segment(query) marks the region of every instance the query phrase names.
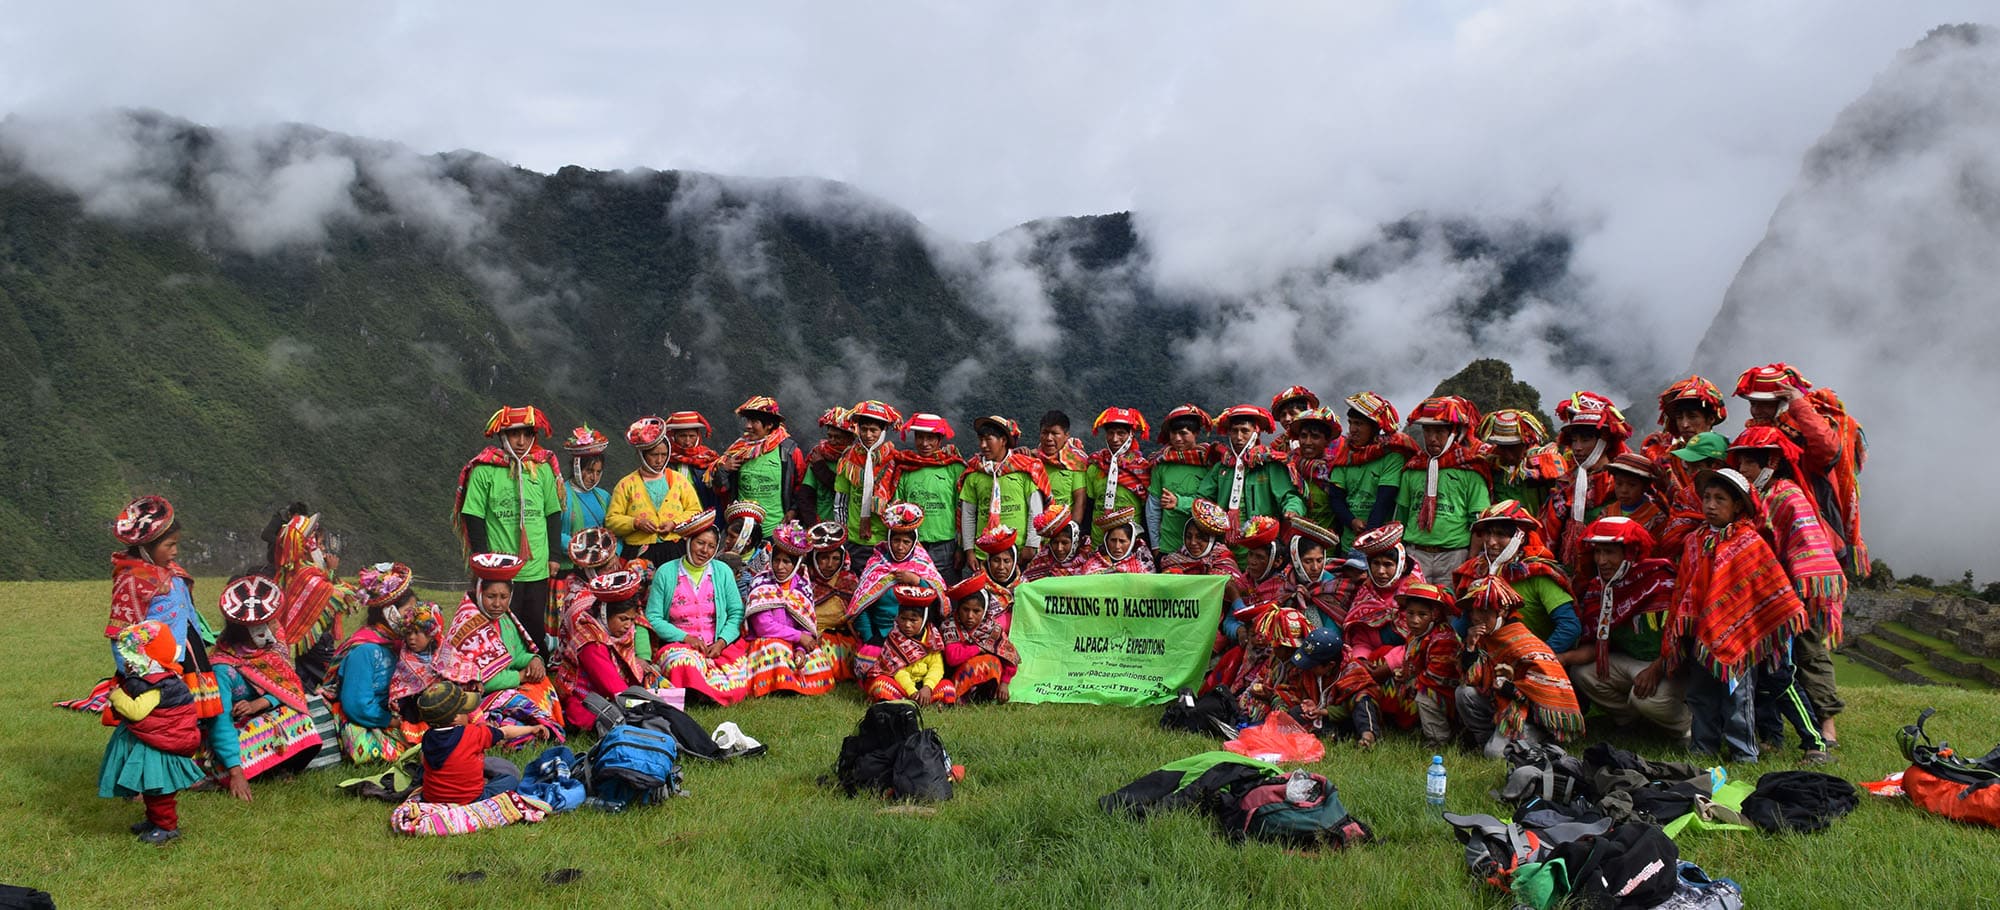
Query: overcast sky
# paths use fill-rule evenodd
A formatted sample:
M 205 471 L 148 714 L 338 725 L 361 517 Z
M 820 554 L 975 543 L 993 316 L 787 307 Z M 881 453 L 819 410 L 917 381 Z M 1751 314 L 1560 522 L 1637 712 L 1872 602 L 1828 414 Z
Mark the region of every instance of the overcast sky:
M 1165 272 L 1225 289 L 1337 249 L 1377 223 L 1420 209 L 1467 214 L 1551 214 L 1579 226 L 1578 264 L 1613 304 L 1651 315 L 1685 307 L 1689 331 L 1666 339 L 1667 359 L 1684 358 L 1795 173 L 1801 153 L 1892 58 L 1935 24 L 1975 19 L 1988 4 L 1805 0 L 1673 3 L 1652 0 L 1261 4 L 1149 3 L 870 3 L 593 4 L 561 10 L 546 4 L 191 4 L 125 3 L 11 4 L 0 20 L 0 111 L 46 115 L 145 106 L 219 127 L 294 121 L 404 143 L 421 152 L 468 148 L 544 172 L 563 166 L 685 168 L 731 174 L 838 178 L 907 209 L 946 235 L 978 240 L 1033 217 L 1138 210 Z
M 546 173 L 567 164 L 836 178 L 909 211 L 946 236 L 976 241 L 1033 218 L 1132 209 L 1151 249 L 1154 280 L 1195 284 L 1224 298 L 1270 296 L 1274 279 L 1339 256 L 1381 223 L 1418 210 L 1559 225 L 1577 240 L 1572 269 L 1587 285 L 1589 316 L 1549 315 L 1622 327 L 1635 357 L 1660 366 L 1685 364 L 1740 265 L 1798 175 L 1801 155 L 1903 50 L 1939 23 L 2000 19 L 1993 2 L 1550 0 L 1407 3 L 891 3 L 399 4 L 358 1 L 338 4 L 6 3 L 0 6 L 0 114 L 61 118 L 141 106 L 221 128 L 297 122 L 401 143 L 419 152 L 470 149 Z M 1453 269 L 1439 267 L 1378 288 L 1341 291 L 1367 319 L 1317 330 L 1407 336 L 1429 311 L 1411 302 L 1447 298 Z M 1553 395 L 1575 377 L 1565 365 L 1510 350 L 1518 369 Z M 1807 364 L 1807 373 L 1853 387 L 1866 365 Z M 1428 363 L 1414 376 L 1386 379 L 1407 395 L 1435 381 Z

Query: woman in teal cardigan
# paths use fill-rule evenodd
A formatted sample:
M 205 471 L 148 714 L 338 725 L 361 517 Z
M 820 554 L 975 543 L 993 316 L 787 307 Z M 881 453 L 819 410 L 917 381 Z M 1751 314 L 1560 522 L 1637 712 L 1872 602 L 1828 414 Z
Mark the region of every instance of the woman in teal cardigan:
M 728 564 L 714 559 L 720 546 L 715 511 L 706 509 L 674 529 L 688 549 L 682 557 L 663 563 L 653 578 L 645 612 L 652 634 L 643 643 L 658 647 L 653 655 L 668 685 L 683 688 L 718 705 L 731 705 L 748 695 L 747 643 L 741 636 L 744 607 L 734 572 Z

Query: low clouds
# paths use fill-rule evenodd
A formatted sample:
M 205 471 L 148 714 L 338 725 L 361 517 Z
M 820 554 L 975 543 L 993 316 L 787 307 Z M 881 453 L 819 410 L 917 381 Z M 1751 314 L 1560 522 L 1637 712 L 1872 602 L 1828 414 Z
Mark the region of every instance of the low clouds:
M 214 248 L 251 254 L 319 245 L 350 220 L 390 216 L 441 240 L 524 318 L 540 311 L 563 277 L 530 274 L 492 250 L 511 172 L 493 160 L 407 152 L 470 148 L 542 173 L 562 167 L 692 169 L 742 177 L 690 180 L 670 213 L 711 233 L 738 293 L 754 300 L 788 290 L 752 228 L 781 211 L 921 221 L 931 257 L 1016 348 L 1047 350 L 1072 293 L 1094 319 L 1143 318 L 1148 300 L 1199 305 L 1203 334 L 1176 354 L 1228 396 L 1263 396 L 1283 384 L 1377 387 L 1405 404 L 1476 355 L 1502 356 L 1549 396 L 1591 386 L 1636 403 L 1690 358 L 1745 256 L 1770 226 L 1780 247 L 1744 289 L 1770 299 L 1822 287 L 1844 330 L 1829 339 L 1766 338 L 1702 367 L 1720 373 L 1783 356 L 1846 394 L 1877 434 L 1878 474 L 1931 475 L 1934 463 L 1899 460 L 1885 441 L 1944 419 L 1951 389 L 1985 388 L 1970 375 L 1910 370 L 1908 381 L 1878 375 L 1883 351 L 1934 342 L 1944 351 L 1988 337 L 1971 313 L 1994 284 L 1986 209 L 1940 210 L 1929 198 L 1990 193 L 1992 136 L 1974 130 L 1906 160 L 1889 177 L 1822 196 L 1805 190 L 1839 184 L 1842 162 L 1823 158 L 1773 220 L 1804 153 L 1899 50 L 1939 23 L 1991 15 L 1990 3 L 1746 2 L 1504 0 L 1479 6 L 1386 2 L 1222 6 L 1181 1 L 1049 7 L 799 3 L 589 9 L 552 20 L 539 6 L 491 4 L 481 12 L 380 3 L 196 17 L 150 4 L 55 6 L 19 11 L 1 29 L 0 148 L 112 219 L 175 211 Z M 1130 209 L 1141 252 L 1109 271 L 1086 266 L 1034 219 Z M 908 368 L 849 338 L 840 370 L 788 380 L 787 395 L 818 401 L 897 393 Z M 148 107 L 222 127 L 223 147 L 195 155 L 194 183 L 177 182 L 170 123 L 108 128 L 88 112 Z M 1525 243 L 1564 236 L 1563 274 L 1534 284 L 1515 309 L 1472 325 L 1461 316 L 1504 287 Z M 1880 301 L 1937 300 L 1938 322 L 1844 331 L 1885 317 Z M 1959 79 L 1896 88 L 1919 98 L 1964 96 L 1994 84 Z M 382 149 L 267 124 L 297 122 L 398 142 Z M 1494 246 L 1469 257 L 1441 231 L 1445 223 L 1470 225 Z M 980 366 L 957 360 L 939 393 L 954 398 Z M 1416 216 L 1411 236 L 1385 239 L 1381 226 Z M 1356 256 L 1377 260 L 1361 272 L 1328 267 Z M 178 208 L 196 192 L 207 221 Z M 1933 544 L 1889 518 L 1899 539 Z

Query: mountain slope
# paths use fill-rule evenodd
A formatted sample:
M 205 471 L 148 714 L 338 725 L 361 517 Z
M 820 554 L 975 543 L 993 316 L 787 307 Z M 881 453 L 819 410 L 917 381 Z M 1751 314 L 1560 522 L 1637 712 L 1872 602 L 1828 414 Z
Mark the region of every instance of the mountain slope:
M 1808 151 L 1800 176 L 1771 219 L 1768 233 L 1744 262 L 1696 353 L 1695 370 L 1726 384 L 1747 366 L 1782 359 L 1799 367 L 1810 380 L 1835 388 L 1867 428 L 1872 446 L 1865 480 L 1870 540 L 1895 542 L 1894 552 L 1876 548 L 1896 566 L 1951 576 L 1969 566 L 1989 575 L 1996 566 L 1989 547 L 1970 530 L 1989 526 L 1992 503 L 2000 500 L 2000 478 L 1979 460 L 2000 440 L 1986 415 L 2000 378 L 1993 352 L 2000 349 L 2000 311 L 1994 253 L 2000 246 L 2000 33 L 1987 26 L 1941 27 L 1899 56 Z
M 498 403 L 539 403 L 563 428 L 588 421 L 614 437 L 638 414 L 699 407 L 733 437 L 730 409 L 749 393 L 775 393 L 806 436 L 821 408 L 870 396 L 946 414 L 964 428 L 973 414 L 1006 413 L 1031 426 L 1045 407 L 1065 408 L 1083 432 L 1097 407 L 1117 401 L 1155 413 L 1187 400 L 1218 408 L 1302 380 L 1329 395 L 1381 382 L 1376 347 L 1418 375 L 1401 394 L 1419 395 L 1467 358 L 1423 352 L 1420 339 L 1358 334 L 1353 295 L 1388 286 L 1412 296 L 1406 316 L 1470 340 L 1522 308 L 1575 298 L 1566 237 L 1557 229 L 1416 215 L 1248 295 L 1160 284 L 1140 224 L 1128 213 L 1033 222 L 977 244 L 938 237 L 905 213 L 835 182 L 722 178 L 686 172 L 526 172 L 466 151 L 434 156 L 301 126 L 223 132 L 140 111 L 68 125 L 12 119 L 0 124 L 0 380 L 18 393 L 0 399 L 0 468 L 10 480 L 0 500 L 0 578 L 77 577 L 102 573 L 109 516 L 134 492 L 160 491 L 176 501 L 189 527 L 186 561 L 210 572 L 250 563 L 265 515 L 295 498 L 325 510 L 353 562 L 400 558 L 437 577 L 457 572 L 446 516 L 457 468 L 482 442 L 477 432 Z M 1543 340 L 1584 360 L 1600 356 L 1589 344 L 1549 333 Z M 632 466 L 623 446 L 613 449 L 612 477 Z

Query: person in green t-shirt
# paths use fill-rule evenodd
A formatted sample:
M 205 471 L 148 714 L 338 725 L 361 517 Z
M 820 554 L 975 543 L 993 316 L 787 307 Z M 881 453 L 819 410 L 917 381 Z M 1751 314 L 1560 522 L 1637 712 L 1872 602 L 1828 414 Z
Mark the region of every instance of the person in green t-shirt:
M 1047 499 L 1051 503 L 1068 503 L 1075 515 L 1087 514 L 1087 469 L 1090 462 L 1081 442 L 1070 434 L 1071 422 L 1066 412 L 1051 409 L 1042 416 L 1039 428 L 1039 445 L 1032 453 L 1042 464 L 1049 486 Z
M 1341 419 L 1332 409 L 1317 406 L 1294 412 L 1285 432 L 1292 449 L 1285 466 L 1302 505 L 1298 514 L 1314 526 L 1337 527 L 1338 521 L 1332 507 L 1331 494 L 1333 467 L 1329 457 L 1332 444 L 1340 437 Z
M 1348 432 L 1330 452 L 1331 484 L 1328 501 L 1343 535 L 1343 546 L 1350 547 L 1360 534 L 1393 520 L 1406 459 L 1417 453 L 1417 444 L 1400 430 L 1399 414 L 1392 404 L 1373 391 L 1364 391 L 1346 398 Z
M 957 543 L 958 520 L 957 509 L 958 482 L 964 460 L 954 447 L 945 443 L 955 434 L 949 423 L 940 415 L 919 412 L 911 415 L 903 424 L 902 433 L 906 440 L 914 434 L 914 448 L 895 452 L 895 500 L 914 503 L 922 508 L 925 517 L 918 531 L 918 539 L 948 583 L 957 581 L 960 562 Z
M 738 407 L 736 412 L 743 422 L 743 436 L 730 444 L 708 472 L 709 484 L 723 501 L 749 500 L 760 503 L 774 526 L 798 520 L 810 509 L 803 502 L 799 487 L 806 470 L 804 455 L 790 438 L 777 400 L 764 396 L 754 396 Z
M 1479 416 L 1471 404 L 1458 396 L 1440 396 L 1425 400 L 1411 415 L 1410 424 L 1423 428 L 1423 450 L 1405 463 L 1397 506 L 1397 519 L 1405 525 L 1404 543 L 1429 578 L 1445 578 L 1468 558 L 1472 524 L 1491 501 L 1486 463 L 1478 458 L 1468 443 Z
M 1676 585 L 1675 568 L 1669 560 L 1648 557 L 1654 546 L 1653 536 L 1637 521 L 1621 516 L 1598 519 L 1586 528 L 1585 539 L 1591 549 L 1595 573 L 1585 581 L 1578 610 L 1583 632 L 1575 647 L 1558 655 L 1579 693 L 1599 705 L 1621 727 L 1642 719 L 1684 738 L 1690 733 L 1691 714 L 1686 701 L 1687 674 L 1669 673 L 1662 651 L 1663 630 Z
M 824 437 L 806 455 L 807 469 L 801 484 L 810 493 L 808 501 L 813 509 L 818 522 L 835 521 L 835 482 L 840 459 L 855 439 L 848 408 L 835 406 L 822 413 L 818 421 Z
M 956 497 L 959 546 L 968 561 L 962 568 L 969 573 L 972 569 L 969 560 L 978 538 L 996 524 L 1013 529 L 1017 539 L 1026 540 L 1030 554 L 1041 544 L 1031 525 L 1032 516 L 1039 515 L 1052 498 L 1041 460 L 1013 447 L 1019 436 L 1019 426 L 1010 419 L 996 414 L 974 419 L 979 441 L 979 454 L 965 465 L 957 480 Z
M 1183 531 L 1203 483 L 1216 459 L 1217 447 L 1202 440 L 1214 419 L 1196 404 L 1188 403 L 1169 411 L 1162 423 L 1157 440 L 1165 446 L 1158 454 L 1150 475 L 1146 529 L 1159 554 L 1178 552 L 1183 546 Z
M 1102 434 L 1106 443 L 1105 447 L 1092 455 L 1086 473 L 1086 493 L 1091 516 L 1129 507 L 1143 515 L 1147 507 L 1151 462 L 1142 452 L 1139 441 L 1148 435 L 1148 426 L 1143 415 L 1137 409 L 1114 406 L 1103 410 L 1093 423 L 1093 434 Z M 1092 545 L 1101 544 L 1102 531 L 1093 529 Z M 1082 525 L 1084 513 L 1072 512 L 1072 519 Z
M 567 499 L 554 454 L 538 444 L 539 437 L 551 434 L 551 424 L 538 408 L 528 407 L 503 407 L 490 418 L 484 435 L 500 438 L 502 445 L 485 447 L 461 472 L 455 512 L 468 552 L 514 554 L 525 560 L 512 585 L 512 610 L 531 637 L 531 645 L 539 652 L 547 649 L 547 616 L 550 600 L 550 578 L 558 569 L 550 542 L 561 541 L 561 522 Z
M 1502 409 L 1488 414 L 1481 422 L 1478 435 L 1482 441 L 1477 453 L 1489 463 L 1492 478 L 1490 499 L 1495 502 L 1511 499 L 1520 502 L 1532 513 L 1540 514 L 1547 485 L 1531 478 L 1532 464 L 1526 457 L 1529 451 L 1544 442 L 1547 436 L 1546 430 L 1532 413 L 1518 409 Z
M 884 402 L 871 399 L 857 403 L 849 415 L 857 440 L 842 456 L 835 478 L 835 517 L 849 529 L 848 547 L 854 572 L 860 573 L 877 545 L 887 539 L 887 528 L 882 519 L 882 511 L 895 501 L 893 486 L 896 447 L 886 434 L 887 429 L 902 421 L 900 412 Z
M 1204 481 L 1199 496 L 1223 506 L 1235 526 L 1242 527 L 1252 518 L 1262 516 L 1281 522 L 1288 516 L 1303 513 L 1303 503 L 1283 461 L 1285 455 L 1260 442 L 1260 434 L 1274 431 L 1275 423 L 1268 411 L 1259 406 L 1245 404 L 1230 407 L 1216 417 L 1216 429 L 1227 435 L 1218 461 Z

